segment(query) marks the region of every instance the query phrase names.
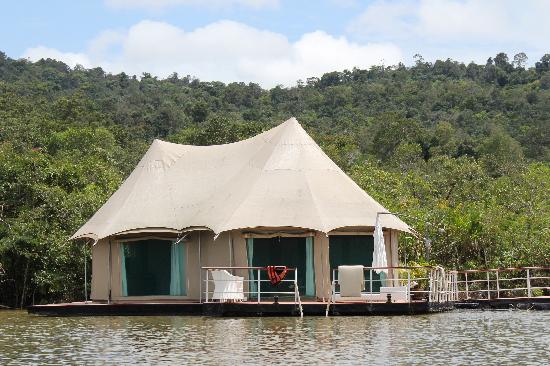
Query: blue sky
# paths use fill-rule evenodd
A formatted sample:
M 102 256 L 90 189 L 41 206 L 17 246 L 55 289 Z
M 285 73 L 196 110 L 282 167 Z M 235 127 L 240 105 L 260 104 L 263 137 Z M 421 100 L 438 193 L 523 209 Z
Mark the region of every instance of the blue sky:
M 421 53 L 427 61 L 448 57 L 465 62 L 482 62 L 502 50 L 511 57 L 521 51 L 527 52 L 531 64 L 550 51 L 550 2 L 545 0 L 525 0 L 521 2 L 506 0 L 322 0 L 315 1 L 259 0 L 119 0 L 73 1 L 61 0 L 39 1 L 20 0 L 3 2 L 0 14 L 0 49 L 11 57 L 35 60 L 45 57 L 60 59 L 72 66 L 80 64 L 86 67 L 100 66 L 111 72 L 125 72 L 139 75 L 145 71 L 163 77 L 173 72 L 192 75 L 204 80 L 257 82 L 268 88 L 277 84 L 292 85 L 297 80 L 320 75 L 324 72 L 356 67 L 366 68 L 374 64 L 412 63 L 414 54 Z

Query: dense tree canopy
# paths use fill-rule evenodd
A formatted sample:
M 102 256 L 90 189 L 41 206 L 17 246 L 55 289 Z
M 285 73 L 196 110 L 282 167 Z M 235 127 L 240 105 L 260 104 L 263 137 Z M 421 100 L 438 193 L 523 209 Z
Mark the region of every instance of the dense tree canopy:
M 81 299 L 83 295 L 83 262 L 89 255 L 89 247 L 67 240 L 114 192 L 155 138 L 181 143 L 202 145 L 228 143 L 252 136 L 295 115 L 327 154 L 370 194 L 389 209 L 398 213 L 432 244 L 405 237 L 400 253 L 402 261 L 429 261 L 451 267 L 500 266 L 549 264 L 550 256 L 550 53 L 544 56 L 531 67 L 526 67 L 527 57 L 523 52 L 511 58 L 501 52 L 484 65 L 460 63 L 449 59 L 430 63 L 417 56 L 415 66 L 376 67 L 328 73 L 319 78 L 310 78 L 290 88 L 279 86 L 266 91 L 256 84 L 207 82 L 174 74 L 162 80 L 145 73 L 142 77 L 107 73 L 100 69 L 69 68 L 66 64 L 51 59 L 34 62 L 10 59 L 0 52 L 0 261 L 6 273 L 0 279 L 0 302 L 13 306 L 46 301 Z

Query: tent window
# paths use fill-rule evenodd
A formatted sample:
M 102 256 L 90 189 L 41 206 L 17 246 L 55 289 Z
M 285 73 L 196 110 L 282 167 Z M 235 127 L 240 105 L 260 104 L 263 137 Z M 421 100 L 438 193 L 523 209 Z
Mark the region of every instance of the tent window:
M 185 243 L 180 243 L 176 244 L 172 241 L 155 239 L 127 242 L 121 244 L 121 274 L 122 296 L 143 296 L 166 295 L 179 296 L 186 295 L 185 262 Z
M 372 264 L 374 245 L 374 239 L 372 235 L 336 235 L 330 236 L 329 251 L 329 256 L 331 272 L 331 281 L 332 279 L 332 269 L 336 268 L 340 265 L 356 265 L 371 266 Z M 373 292 L 379 292 L 381 284 L 380 280 L 380 276 L 373 271 Z M 368 271 L 365 272 L 366 288 L 368 292 L 370 287 L 369 285 L 370 275 Z

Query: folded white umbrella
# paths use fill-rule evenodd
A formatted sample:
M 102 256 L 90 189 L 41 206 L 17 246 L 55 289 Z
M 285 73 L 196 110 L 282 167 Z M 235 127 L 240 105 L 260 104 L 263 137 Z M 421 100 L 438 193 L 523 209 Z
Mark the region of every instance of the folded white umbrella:
M 387 267 L 387 262 L 385 246 L 384 238 L 382 228 L 380 221 L 380 215 L 378 214 L 376 218 L 376 221 L 374 233 L 374 246 L 372 267 Z M 378 275 L 383 271 L 386 275 L 388 272 L 388 268 L 384 269 L 376 269 L 375 271 Z

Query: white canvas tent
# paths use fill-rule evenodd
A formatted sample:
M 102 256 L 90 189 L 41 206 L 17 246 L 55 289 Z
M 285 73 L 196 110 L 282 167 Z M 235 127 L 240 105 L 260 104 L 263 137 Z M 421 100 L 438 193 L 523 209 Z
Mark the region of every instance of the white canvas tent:
M 132 264 L 126 261 L 126 250 L 137 249 L 136 243 L 146 240 L 161 240 L 156 247 L 170 255 L 168 247 L 161 244 L 169 240 L 173 242 L 185 236 L 179 270 L 165 276 L 180 275 L 183 282 L 180 298 L 200 299 L 201 266 L 251 266 L 251 254 L 259 252 L 250 245 L 270 237 L 301 237 L 302 260 L 307 267 L 309 282 L 314 281 L 312 291 L 319 297 L 328 296 L 330 284 L 329 242 L 331 235 L 360 235 L 371 238 L 378 212 L 389 212 L 365 192 L 342 171 L 321 149 L 299 124 L 294 117 L 276 127 L 249 139 L 230 144 L 210 146 L 196 146 L 182 145 L 155 140 L 129 177 L 99 210 L 73 235 L 72 239 L 91 238 L 98 243 L 93 246 L 92 263 L 92 300 L 128 300 L 132 292 L 130 276 Z M 410 232 L 409 227 L 395 215 L 387 214 L 380 217 L 385 237 L 387 261 L 390 265 L 397 265 L 397 250 L 398 232 Z M 236 272 L 239 276 L 248 277 L 248 271 Z M 138 270 L 136 277 L 145 270 Z
M 200 227 L 208 228 L 216 234 L 235 229 L 265 227 L 296 227 L 328 233 L 333 230 L 346 227 L 375 227 L 377 212 L 388 212 L 356 184 L 329 158 L 299 124 L 294 117 L 273 129 L 246 140 L 230 144 L 210 146 L 193 146 L 176 144 L 155 140 L 136 168 L 122 185 L 96 214 L 74 234 L 72 238 L 88 237 L 96 240 L 125 232 L 148 229 L 181 231 L 186 229 Z M 394 215 L 384 215 L 381 219 L 381 225 L 386 228 L 409 232 L 409 227 Z

